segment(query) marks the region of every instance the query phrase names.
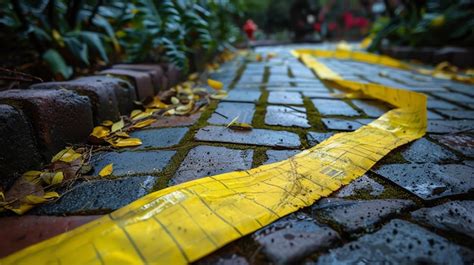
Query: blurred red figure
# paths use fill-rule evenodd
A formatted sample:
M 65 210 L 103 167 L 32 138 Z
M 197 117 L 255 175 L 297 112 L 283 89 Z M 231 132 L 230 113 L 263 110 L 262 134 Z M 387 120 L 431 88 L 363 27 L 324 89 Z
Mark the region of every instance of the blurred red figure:
M 257 26 L 253 21 L 254 20 L 248 19 L 245 24 L 244 23 L 243 29 L 247 35 L 247 37 L 251 40 L 255 39 L 254 38 L 254 34 L 258 27 Z

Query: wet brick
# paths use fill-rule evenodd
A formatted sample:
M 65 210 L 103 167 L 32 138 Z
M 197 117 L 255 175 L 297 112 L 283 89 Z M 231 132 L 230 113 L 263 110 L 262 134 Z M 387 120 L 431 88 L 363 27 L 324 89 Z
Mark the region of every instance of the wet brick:
M 246 123 L 251 124 L 255 111 L 255 105 L 250 103 L 223 102 L 220 102 L 217 108 L 208 121 L 211 124 L 224 125 L 228 125 L 234 118 L 238 117 L 238 122 Z M 216 112 L 220 113 L 221 115 L 217 114 Z M 227 118 L 223 117 L 222 115 L 226 116 Z
M 301 151 L 297 150 L 267 150 L 266 152 L 267 160 L 262 164 L 268 164 L 272 163 L 279 162 L 295 155 L 299 153 Z
M 213 126 L 208 126 L 200 129 L 195 135 L 195 139 L 199 141 L 221 142 L 241 144 L 257 145 L 275 147 L 298 148 L 300 145 L 300 141 L 298 135 L 294 133 L 283 131 L 274 131 L 262 129 L 254 129 L 250 131 L 237 131 L 225 127 Z
M 377 101 L 371 100 L 352 100 L 352 103 L 366 113 L 368 117 L 370 117 L 377 118 L 385 113 L 390 110 L 390 108 L 383 104 Z
M 65 217 L 55 216 L 43 216 L 25 215 L 27 216 L 4 217 L 0 218 L 0 238 L 3 238 L 0 242 L 0 258 L 4 257 L 24 248 L 70 230 L 101 217 L 100 215 L 84 216 L 69 216 Z
M 152 124 L 148 127 L 146 128 L 156 128 L 173 127 L 186 126 L 190 126 L 194 124 L 200 118 L 201 114 L 201 112 L 197 112 L 188 116 L 163 116 L 159 118 L 156 122 Z
M 156 94 L 160 91 L 167 89 L 168 85 L 168 81 L 166 77 L 164 76 L 164 72 L 161 66 L 157 64 L 117 64 L 112 66 L 112 68 L 121 69 L 125 69 L 144 72 L 148 73 L 151 77 L 151 80 L 153 84 L 154 88 L 154 93 Z
M 307 215 L 301 214 L 293 214 L 278 221 L 256 232 L 253 236 L 254 238 L 262 248 L 262 252 L 275 264 L 292 264 L 315 252 L 324 250 L 339 240 L 337 232 L 326 226 L 318 223 Z
M 471 210 L 474 209 L 474 201 L 470 200 L 471 201 L 455 201 L 449 202 L 430 208 L 422 208 L 412 213 L 412 218 L 417 221 L 423 224 L 447 231 L 453 231 L 474 238 L 474 212 Z
M 90 101 L 87 97 L 81 96 L 67 90 L 43 90 L 39 89 L 33 90 L 18 90 L 17 89 L 0 92 L 0 103 L 6 103 L 12 105 L 21 110 L 33 125 L 33 130 L 36 134 L 37 143 L 44 159 L 48 160 L 59 151 L 64 148 L 66 144 L 71 144 L 84 142 L 93 128 L 93 118 Z
M 341 198 L 358 195 L 359 192 L 373 196 L 378 196 L 384 192 L 384 186 L 380 184 L 371 178 L 366 175 L 363 175 L 342 188 L 335 194 L 336 197 Z
M 454 110 L 463 109 L 460 107 L 442 100 L 432 99 L 434 98 L 428 98 L 427 105 L 428 109 L 443 109 Z
M 405 221 L 399 220 L 393 220 L 373 234 L 367 234 L 355 241 L 347 244 L 342 247 L 332 250 L 327 254 L 319 258 L 317 264 L 325 264 L 329 265 L 344 264 L 358 264 L 362 262 L 366 264 L 445 264 L 449 265 L 464 264 L 471 264 L 474 260 L 474 255 L 473 251 L 457 245 L 423 228 Z
M 112 180 L 107 179 L 83 182 L 75 185 L 69 192 L 63 194 L 59 200 L 53 203 L 40 206 L 30 211 L 33 214 L 45 215 L 84 214 L 108 213 L 126 205 L 148 194 L 152 190 L 157 178 L 150 176 L 143 176 L 141 177 L 129 177 Z
M 472 177 L 474 174 L 474 168 L 463 165 L 453 164 L 442 165 L 426 163 L 428 164 L 398 164 L 384 165 L 374 171 L 412 193 L 425 200 L 429 200 L 452 195 L 467 193 L 474 189 L 474 180 Z
M 449 161 L 457 160 L 457 156 L 453 153 L 445 148 L 431 142 L 424 137 L 409 144 L 407 148 L 402 152 L 403 157 L 407 160 L 411 162 L 420 163 L 439 163 Z
M 474 157 L 474 137 L 470 135 L 466 135 L 459 134 L 455 135 L 432 135 L 431 137 L 450 148 L 451 148 L 461 153 L 466 156 L 470 157 Z
M 361 119 L 349 120 L 334 118 L 325 118 L 321 119 L 323 123 L 328 129 L 333 130 L 352 131 L 356 130 L 365 125 L 366 125 L 372 121 L 371 119 Z
M 444 93 L 442 92 L 437 92 L 432 94 L 434 95 L 443 99 L 444 99 L 458 103 L 474 103 L 474 99 L 473 97 L 458 93 L 449 92 Z
M 437 111 L 451 119 L 474 119 L 474 111 L 472 110 L 439 110 Z
M 107 165 L 113 162 L 113 176 L 136 175 L 140 175 L 151 174 L 155 175 L 163 170 L 167 166 L 175 152 L 176 151 L 163 151 L 133 152 L 126 151 L 124 152 L 112 152 L 100 153 L 94 156 L 92 160 L 92 164 L 94 171 L 90 174 L 97 175 L 100 170 Z
M 207 176 L 212 176 L 228 172 L 240 170 L 245 170 L 251 168 L 253 155 L 253 150 L 236 150 L 223 147 L 205 146 L 197 146 L 189 151 L 186 157 L 183 161 L 170 182 L 174 185 L 177 184 L 193 180 Z
M 41 156 L 37 146 L 31 126 L 22 112 L 13 107 L 8 105 L 0 104 L 0 173 L 0 185 L 6 190 L 15 180 L 19 176 L 26 171 L 38 168 L 41 163 Z
M 472 120 L 430 120 L 429 119 L 428 124 L 427 132 L 434 133 L 456 133 L 473 130 L 474 128 L 474 121 Z
M 87 96 L 91 102 L 94 119 L 94 123 L 97 125 L 105 120 L 118 121 L 120 117 L 119 103 L 116 96 L 115 87 L 110 85 L 110 83 L 97 82 L 96 77 L 84 78 L 81 79 L 63 82 L 49 82 L 37 84 L 30 87 L 33 89 L 66 89 L 74 91 L 83 96 Z
M 254 103 L 258 102 L 259 98 L 260 98 L 261 92 L 257 91 L 249 91 L 235 90 L 231 90 L 226 98 L 222 99 L 222 101 L 242 102 Z
M 270 125 L 289 126 L 293 126 L 305 128 L 309 128 L 311 127 L 307 119 L 306 110 L 300 106 L 299 108 L 295 107 L 290 108 L 283 106 L 268 106 L 265 118 L 265 124 Z
M 109 75 L 128 78 L 130 80 L 134 83 L 137 97 L 139 100 L 143 100 L 148 97 L 154 97 L 154 89 L 151 76 L 149 73 L 145 72 L 138 71 L 125 69 L 115 69 L 111 68 L 113 69 L 108 69 L 100 72 L 100 74 Z
M 269 93 L 268 102 L 268 103 L 275 104 L 286 104 L 301 105 L 304 103 L 300 94 L 296 92 L 281 92 L 273 91 Z
M 314 213 L 326 220 L 338 223 L 346 232 L 354 232 L 363 229 L 370 229 L 382 221 L 389 216 L 399 213 L 410 207 L 414 206 L 414 202 L 407 200 L 397 200 L 393 199 L 387 200 L 348 200 L 336 198 L 326 198 L 321 200 L 312 207 Z
M 188 128 L 182 127 L 175 128 L 151 129 L 135 131 L 129 136 L 138 138 L 142 141 L 142 145 L 136 147 L 136 149 L 157 148 L 161 148 L 174 146 L 178 144 L 188 131 Z
M 321 99 L 313 99 L 312 101 L 315 107 L 316 107 L 320 114 L 325 115 L 333 115 L 354 116 L 359 116 L 359 113 L 343 101 L 339 100 Z

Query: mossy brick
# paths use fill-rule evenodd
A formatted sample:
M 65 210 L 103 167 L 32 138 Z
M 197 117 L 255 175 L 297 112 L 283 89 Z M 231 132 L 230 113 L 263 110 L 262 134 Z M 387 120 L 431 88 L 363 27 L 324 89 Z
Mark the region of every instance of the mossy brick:
M 91 163 L 93 170 L 90 175 L 97 176 L 101 169 L 107 165 L 113 163 L 113 170 L 112 175 L 115 176 L 140 175 L 156 175 L 163 171 L 166 166 L 167 166 L 176 152 L 164 150 L 162 151 L 136 151 L 114 152 L 103 152 L 94 155 L 91 161 Z

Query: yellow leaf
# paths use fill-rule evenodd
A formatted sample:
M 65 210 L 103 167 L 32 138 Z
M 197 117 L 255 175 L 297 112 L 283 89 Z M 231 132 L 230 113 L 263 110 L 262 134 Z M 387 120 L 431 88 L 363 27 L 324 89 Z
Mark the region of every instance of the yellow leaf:
M 172 104 L 176 105 L 180 103 L 179 99 L 175 97 L 172 97 L 171 100 Z
M 5 197 L 4 192 L 0 191 L 0 198 L 3 200 L 1 201 L 5 201 Z
M 250 124 L 244 123 L 235 123 L 235 122 L 227 127 L 229 127 L 229 128 L 233 130 L 248 131 L 252 130 L 253 128 Z
M 125 138 L 129 138 L 130 136 L 125 132 L 117 132 L 115 135 L 119 137 Z
M 132 120 L 137 120 L 145 118 L 150 116 L 153 114 L 150 112 L 141 112 L 141 113 L 132 118 Z
M 216 90 L 221 90 L 223 87 L 223 83 L 219 81 L 211 79 L 208 79 L 207 82 L 209 86 Z
M 42 173 L 41 171 L 26 171 L 22 176 L 23 178 L 29 182 L 34 183 L 35 183 Z
M 113 163 L 111 163 L 107 165 L 101 170 L 100 169 L 99 176 L 103 177 L 111 175 L 113 171 Z
M 175 109 L 171 109 L 167 111 L 162 115 L 168 116 L 175 115 L 176 114 L 176 110 Z
M 232 118 L 231 122 L 228 123 L 226 127 L 228 127 L 235 123 L 238 119 L 239 117 L 239 115 L 237 116 L 233 119 Z
M 72 162 L 73 161 L 82 157 L 82 155 L 76 152 L 71 148 L 73 147 L 69 147 L 64 149 L 58 153 L 52 158 L 51 162 L 62 161 L 68 163 Z
M 40 204 L 48 201 L 44 198 L 39 196 L 33 195 L 28 195 L 24 198 L 24 202 L 32 204 Z
M 109 120 L 106 120 L 102 122 L 101 125 L 108 127 L 112 126 L 113 124 L 113 122 Z
M 58 43 L 60 47 L 64 47 L 65 45 L 64 40 L 60 34 L 57 30 L 52 30 L 52 35 L 54 40 Z
M 123 139 L 118 139 L 115 143 L 111 144 L 115 147 L 130 147 L 137 146 L 142 144 L 141 140 L 137 138 L 127 138 Z
M 113 124 L 111 128 L 111 132 L 113 133 L 120 130 L 124 127 L 124 122 L 122 118 L 121 120 Z
M 90 135 L 100 139 L 108 136 L 110 132 L 110 129 L 106 127 L 102 126 L 96 126 L 93 130 L 93 131 Z
M 196 71 L 195 73 L 190 74 L 188 78 L 188 80 L 194 81 L 198 79 L 199 75 Z
M 62 182 L 64 178 L 64 176 L 63 172 L 56 172 L 51 181 L 51 184 L 54 185 L 58 184 Z
M 151 103 L 146 106 L 149 108 L 154 108 L 163 109 L 168 107 L 168 105 L 164 103 L 157 97 L 155 97 Z
M 59 198 L 59 194 L 57 192 L 51 191 L 50 192 L 46 192 L 43 196 L 43 198 L 48 199 L 50 199 Z
M 157 121 L 156 119 L 147 119 L 149 120 L 145 120 L 137 123 L 132 126 L 134 128 L 142 128 L 148 126 Z
M 17 214 L 17 215 L 21 215 L 25 213 L 34 207 L 33 206 L 33 205 L 25 203 L 21 203 L 19 207 L 18 208 L 14 208 L 8 205 L 4 206 L 4 208 L 5 208 Z
M 133 110 L 130 115 L 130 118 L 133 118 L 143 112 L 142 111 L 142 110 L 135 109 L 137 110 Z

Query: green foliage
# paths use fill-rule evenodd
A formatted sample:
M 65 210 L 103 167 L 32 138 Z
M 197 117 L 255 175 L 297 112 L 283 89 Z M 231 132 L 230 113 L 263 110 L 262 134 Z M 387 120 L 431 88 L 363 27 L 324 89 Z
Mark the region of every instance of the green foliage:
M 398 9 L 395 17 L 391 18 L 382 18 L 375 22 L 371 31 L 375 36 L 369 50 L 378 50 L 384 40 L 395 45 L 407 45 L 416 47 L 421 46 L 434 46 L 432 47 L 447 45 L 474 46 L 474 6 L 465 1 L 430 0 L 426 1 L 408 1 L 405 5 Z
M 186 71 L 190 66 L 190 60 L 194 53 L 203 53 L 208 57 L 223 49 L 233 42 L 240 33 L 239 29 L 234 25 L 234 21 L 240 14 L 241 0 L 130 0 L 45 0 L 37 1 L 25 0 L 19 1 L 11 0 L 1 2 L 0 28 L 12 32 L 25 43 L 33 47 L 55 75 L 60 75 L 64 78 L 70 78 L 72 68 L 88 68 L 116 61 L 138 62 L 143 61 L 163 61 L 170 62 Z

